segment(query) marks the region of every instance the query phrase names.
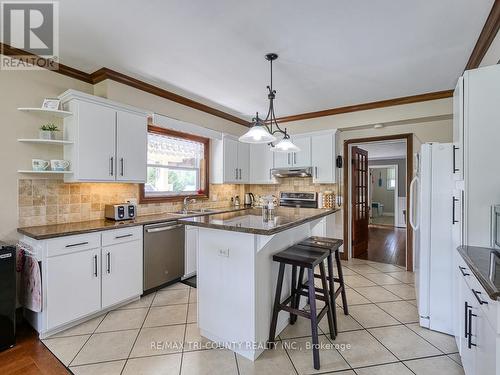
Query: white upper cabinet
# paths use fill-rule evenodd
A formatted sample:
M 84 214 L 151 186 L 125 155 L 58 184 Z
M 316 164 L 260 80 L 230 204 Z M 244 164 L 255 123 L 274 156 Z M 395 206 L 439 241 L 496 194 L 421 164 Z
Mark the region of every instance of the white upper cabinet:
M 147 145 L 147 118 L 145 119 L 143 115 L 139 115 L 135 113 L 121 111 L 117 111 L 116 123 L 117 127 L 116 136 L 116 156 L 117 170 L 116 177 L 117 181 L 142 182 L 146 181 Z
M 313 183 L 336 183 L 335 166 L 335 159 L 336 155 L 335 148 L 335 132 L 331 133 L 311 135 L 311 158 L 313 169 Z
M 219 184 L 221 183 L 244 184 L 249 182 L 250 168 L 250 149 L 249 144 L 242 143 L 230 136 L 224 135 L 222 140 L 211 139 L 210 150 L 211 156 L 210 161 L 211 165 L 210 170 L 210 182 Z
M 147 112 L 98 97 L 72 90 L 68 90 L 60 96 L 64 109 L 72 112 L 73 116 L 64 118 L 64 131 L 68 140 L 75 142 L 64 146 L 64 158 L 70 162 L 73 174 L 65 175 L 65 181 L 69 182 L 80 181 L 104 181 L 145 182 L 146 176 L 147 130 Z
M 275 152 L 274 159 L 274 168 L 288 168 L 293 166 L 291 157 L 291 153 L 277 152 Z
M 267 144 L 251 144 L 250 147 L 250 184 L 268 184 L 275 183 L 275 181 L 271 174 L 271 171 L 274 167 L 274 157 L 279 154 L 271 151 L 271 147 Z
M 292 140 L 295 145 L 300 148 L 300 151 L 291 153 L 292 165 L 294 167 L 311 167 L 311 137 L 306 135 L 307 136 L 300 136 L 292 137 Z
M 460 77 L 456 86 L 453 97 L 453 171 L 455 180 L 463 180 L 464 152 L 464 81 L 463 77 Z

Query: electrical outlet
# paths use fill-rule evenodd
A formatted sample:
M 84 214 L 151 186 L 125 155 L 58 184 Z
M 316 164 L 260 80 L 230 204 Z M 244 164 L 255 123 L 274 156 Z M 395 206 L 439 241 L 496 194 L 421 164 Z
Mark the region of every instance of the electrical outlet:
M 228 257 L 229 257 L 229 249 L 219 249 L 219 256 Z
M 135 198 L 130 198 L 126 200 L 128 201 L 127 202 L 131 203 L 129 204 L 133 204 L 137 205 L 137 199 Z

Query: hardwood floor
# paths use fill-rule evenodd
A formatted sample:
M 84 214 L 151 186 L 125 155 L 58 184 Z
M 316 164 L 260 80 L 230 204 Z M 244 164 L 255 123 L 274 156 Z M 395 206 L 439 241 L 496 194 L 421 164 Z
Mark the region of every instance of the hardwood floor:
M 357 256 L 357 258 L 379 262 L 393 264 L 405 267 L 406 249 L 406 229 L 386 226 L 369 225 L 369 234 L 368 251 Z
M 41 374 L 48 375 L 56 375 L 69 374 L 68 370 L 59 361 L 45 346 L 38 338 L 38 334 L 26 323 L 20 323 L 17 328 L 17 342 L 14 347 L 0 353 L 0 374 L 5 375 L 37 375 Z

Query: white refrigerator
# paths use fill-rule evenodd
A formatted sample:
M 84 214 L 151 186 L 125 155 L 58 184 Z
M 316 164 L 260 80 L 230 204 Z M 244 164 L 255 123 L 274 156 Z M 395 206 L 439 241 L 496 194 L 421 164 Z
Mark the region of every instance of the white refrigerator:
M 453 175 L 452 144 L 426 143 L 421 146 L 421 150 L 416 156 L 416 174 L 410 185 L 410 223 L 414 231 L 414 258 L 415 282 L 420 326 L 449 334 L 453 334 L 452 309 L 453 252 L 452 239 L 452 223 L 456 221 L 453 192 L 455 185 Z

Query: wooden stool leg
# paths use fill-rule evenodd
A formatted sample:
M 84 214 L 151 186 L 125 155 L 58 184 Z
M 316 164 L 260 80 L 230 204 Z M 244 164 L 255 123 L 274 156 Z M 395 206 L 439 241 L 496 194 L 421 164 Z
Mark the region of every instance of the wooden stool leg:
M 335 257 L 338 273 L 340 286 L 341 288 L 341 294 L 344 313 L 346 315 L 348 315 L 348 306 L 347 302 L 345 286 L 342 268 L 338 249 L 335 252 Z
M 275 339 L 276 329 L 278 316 L 280 309 L 281 298 L 282 286 L 284 276 L 285 264 L 280 262 L 279 272 L 278 276 L 277 283 L 275 298 L 273 309 L 273 313 L 271 322 L 269 338 L 269 343 L 274 343 Z
M 310 268 L 308 271 L 308 294 L 310 306 L 311 322 L 311 327 L 313 350 L 313 364 L 315 369 L 320 370 L 319 348 L 317 315 L 316 302 L 315 292 L 314 277 L 314 269 Z
M 299 307 L 295 305 L 296 300 L 297 286 L 297 266 L 293 265 L 292 267 L 291 286 L 291 297 L 292 295 L 291 302 L 291 307 L 296 309 Z M 292 325 L 296 322 L 297 318 L 297 314 L 290 313 L 290 317 L 289 322 Z
M 330 298 L 333 310 L 332 312 L 335 336 L 338 334 L 338 326 L 336 310 L 335 289 L 334 281 L 334 277 L 333 262 L 331 252 L 330 254 L 327 258 L 328 266 L 328 270 L 329 278 L 328 276 L 329 286 Z
M 305 268 L 301 267 L 299 269 L 299 274 L 297 282 L 297 292 L 300 292 L 302 288 L 303 279 L 304 275 L 304 269 Z M 298 310 L 300 305 L 300 299 L 301 297 L 300 293 L 296 293 L 295 300 L 295 305 Z M 295 317 L 295 319 L 296 321 L 297 317 Z
M 334 304 L 332 304 L 331 292 L 330 292 L 326 277 L 324 264 L 322 261 L 319 266 L 320 268 L 320 272 L 323 294 L 326 300 L 327 309 L 327 315 L 330 334 L 331 338 L 335 340 L 336 334 L 336 328 L 334 324 L 333 316 L 333 312 L 335 308 Z

